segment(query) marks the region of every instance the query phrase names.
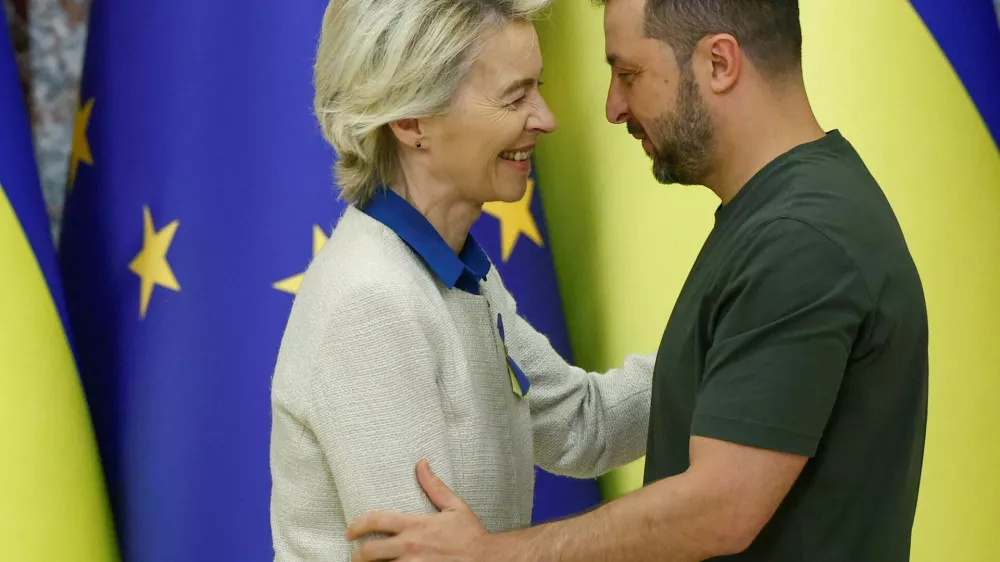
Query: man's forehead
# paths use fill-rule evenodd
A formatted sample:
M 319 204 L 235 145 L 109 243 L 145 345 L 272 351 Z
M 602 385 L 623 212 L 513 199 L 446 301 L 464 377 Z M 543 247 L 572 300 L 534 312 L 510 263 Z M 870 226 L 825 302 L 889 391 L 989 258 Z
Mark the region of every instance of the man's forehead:
M 643 34 L 630 30 L 624 30 L 606 27 L 605 32 L 605 52 L 608 63 L 612 66 L 635 64 L 635 59 L 642 47 L 642 43 L 647 39 Z
M 606 32 L 611 31 L 629 34 L 642 34 L 645 20 L 645 0 L 614 0 L 605 4 L 604 13 L 604 24 Z
M 604 27 L 606 50 L 610 63 L 612 55 L 616 62 L 627 62 L 628 55 L 625 51 L 630 44 L 645 37 L 644 28 L 644 14 L 643 10 L 644 0 L 615 0 L 606 6 L 604 17 Z

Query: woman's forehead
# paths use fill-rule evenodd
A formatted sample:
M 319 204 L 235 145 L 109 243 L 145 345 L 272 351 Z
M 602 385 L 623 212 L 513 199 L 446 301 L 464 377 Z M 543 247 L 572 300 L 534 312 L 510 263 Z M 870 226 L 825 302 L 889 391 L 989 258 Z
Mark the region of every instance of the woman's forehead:
M 473 65 L 472 72 L 477 82 L 504 88 L 513 81 L 537 80 L 542 68 L 542 59 L 536 34 L 530 22 L 518 21 L 509 24 L 486 39 L 479 50 L 479 55 Z

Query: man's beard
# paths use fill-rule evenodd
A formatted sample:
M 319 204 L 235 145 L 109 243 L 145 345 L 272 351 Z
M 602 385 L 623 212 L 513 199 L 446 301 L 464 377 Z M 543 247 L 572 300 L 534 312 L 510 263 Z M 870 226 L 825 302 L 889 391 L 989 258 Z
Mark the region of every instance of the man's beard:
M 665 114 L 656 119 L 648 137 L 652 146 L 653 174 L 661 184 L 703 185 L 711 164 L 712 144 L 714 133 L 712 121 L 707 109 L 703 102 L 690 69 L 682 75 L 678 88 L 676 107 L 674 112 Z

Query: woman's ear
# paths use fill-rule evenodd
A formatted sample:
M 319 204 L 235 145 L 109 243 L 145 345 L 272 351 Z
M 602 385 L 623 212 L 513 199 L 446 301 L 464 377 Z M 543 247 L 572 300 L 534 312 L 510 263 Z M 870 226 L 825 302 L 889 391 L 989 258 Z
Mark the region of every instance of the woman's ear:
M 424 136 L 422 124 L 419 119 L 403 119 L 391 122 L 390 121 L 389 126 L 398 141 L 405 146 L 413 148 L 421 148 L 426 147 L 427 142 Z

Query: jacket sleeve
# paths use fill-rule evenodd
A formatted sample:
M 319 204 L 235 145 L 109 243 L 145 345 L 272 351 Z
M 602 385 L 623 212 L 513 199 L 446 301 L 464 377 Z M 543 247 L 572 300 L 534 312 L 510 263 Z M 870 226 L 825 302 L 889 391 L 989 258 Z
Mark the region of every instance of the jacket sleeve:
M 528 397 L 532 421 L 535 463 L 551 473 L 582 478 L 594 477 L 642 457 L 645 453 L 655 355 L 630 355 L 622 366 L 603 373 L 588 372 L 565 362 L 552 347 L 548 339 L 517 314 L 513 298 L 504 288 L 502 295 L 514 319 L 508 349 L 531 383 Z
M 347 525 L 356 517 L 371 510 L 388 509 L 405 513 L 431 513 L 435 510 L 415 479 L 415 464 L 426 457 L 435 473 L 451 486 L 454 460 L 448 451 L 442 401 L 437 384 L 437 360 L 408 295 L 361 295 L 337 307 L 336 315 L 319 331 L 316 344 L 303 346 L 300 353 L 290 353 L 284 360 L 284 371 L 307 380 L 298 399 L 297 415 L 281 400 L 275 401 L 272 449 L 273 494 L 271 514 L 277 560 L 350 560 L 355 547 L 342 538 Z M 314 483 L 308 480 L 329 480 L 341 509 L 331 513 Z

